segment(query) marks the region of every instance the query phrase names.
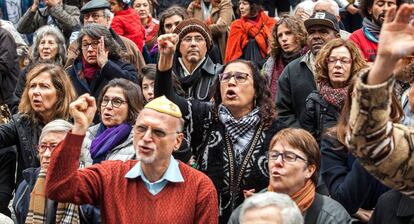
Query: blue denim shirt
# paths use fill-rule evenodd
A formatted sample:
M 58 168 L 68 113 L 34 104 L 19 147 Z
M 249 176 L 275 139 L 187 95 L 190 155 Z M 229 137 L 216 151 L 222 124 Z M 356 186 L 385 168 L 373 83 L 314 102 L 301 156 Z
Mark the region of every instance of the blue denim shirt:
M 149 192 L 153 195 L 155 195 L 162 191 L 162 190 L 166 185 L 169 182 L 167 181 L 176 183 L 180 182 L 184 182 L 184 180 L 179 168 L 179 163 L 175 160 L 173 156 L 171 156 L 170 161 L 170 163 L 167 169 L 161 179 L 155 182 L 151 183 L 145 176 L 142 170 L 141 166 L 141 162 L 139 162 L 124 176 L 127 178 L 132 179 L 140 177 L 144 182 L 145 185 Z

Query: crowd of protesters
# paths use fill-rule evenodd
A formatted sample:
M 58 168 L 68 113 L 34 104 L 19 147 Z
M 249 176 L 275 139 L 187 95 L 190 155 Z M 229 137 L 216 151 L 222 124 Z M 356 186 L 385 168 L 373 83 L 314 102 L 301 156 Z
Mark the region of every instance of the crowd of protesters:
M 414 221 L 414 128 L 410 127 L 414 121 L 414 7 L 413 0 L 277 0 L 92 0 L 88 1 L 36 0 L 0 0 L 0 223 L 290 223 L 294 224 L 391 223 L 410 223 Z

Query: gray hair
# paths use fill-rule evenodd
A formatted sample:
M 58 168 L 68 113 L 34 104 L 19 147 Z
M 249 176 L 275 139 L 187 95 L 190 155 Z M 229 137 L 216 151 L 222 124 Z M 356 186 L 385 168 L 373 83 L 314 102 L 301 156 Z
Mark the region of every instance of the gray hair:
M 40 143 L 44 137 L 45 136 L 50 133 L 57 133 L 55 132 L 62 133 L 66 133 L 70 131 L 72 129 L 73 125 L 70 123 L 62 119 L 57 119 L 50 122 L 43 127 L 39 140 Z
M 293 13 L 293 15 L 296 15 L 296 13 L 298 10 L 298 9 L 302 8 L 304 11 L 310 15 L 312 15 L 315 3 L 311 0 L 306 0 L 304 1 L 299 3 L 296 7 Z
M 110 10 L 105 8 L 104 11 L 104 17 L 108 19 L 110 21 L 113 19 L 114 15 Z
M 243 222 L 244 215 L 248 210 L 259 209 L 270 206 L 277 207 L 280 211 L 280 215 L 282 219 L 283 224 L 303 224 L 304 220 L 300 211 L 296 204 L 288 195 L 279 193 L 271 192 L 267 192 L 263 193 L 259 193 L 252 196 L 246 199 L 242 205 L 240 214 L 239 218 L 239 222 L 242 224 Z
M 39 62 L 40 58 L 39 49 L 39 45 L 43 37 L 48 36 L 53 36 L 55 40 L 58 45 L 58 53 L 57 53 L 55 61 L 51 63 L 56 63 L 60 65 L 64 65 L 62 64 L 66 62 L 66 53 L 67 55 L 65 39 L 61 31 L 57 28 L 53 26 L 49 25 L 45 25 L 38 29 L 34 38 L 32 48 L 32 53 L 31 58 L 33 63 L 35 63 Z

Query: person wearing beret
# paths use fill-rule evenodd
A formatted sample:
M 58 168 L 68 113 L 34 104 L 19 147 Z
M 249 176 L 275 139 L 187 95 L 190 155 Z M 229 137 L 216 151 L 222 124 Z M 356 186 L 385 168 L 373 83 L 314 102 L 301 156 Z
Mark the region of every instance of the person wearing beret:
M 178 149 L 183 139 L 183 121 L 181 112 L 178 106 L 170 101 L 165 97 L 160 97 L 149 102 L 139 114 L 133 128 L 133 143 L 138 160 L 118 161 L 109 161 L 82 169 L 78 168 L 82 142 L 97 109 L 95 99 L 88 94 L 84 94 L 70 105 L 72 115 L 74 119 L 74 125 L 63 141 L 55 149 L 51 157 L 46 179 L 46 194 L 49 199 L 77 204 L 89 203 L 101 207 L 102 223 L 179 223 L 188 224 L 193 223 L 214 224 L 218 223 L 218 202 L 217 193 L 211 180 L 204 174 L 177 160 L 172 157 L 172 152 Z

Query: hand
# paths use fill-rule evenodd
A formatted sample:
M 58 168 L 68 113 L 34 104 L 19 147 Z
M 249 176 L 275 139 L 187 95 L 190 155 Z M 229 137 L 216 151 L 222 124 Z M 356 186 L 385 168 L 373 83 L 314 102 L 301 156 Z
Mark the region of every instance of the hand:
M 353 5 L 354 4 L 349 4 L 346 8 L 346 9 L 349 13 L 353 15 L 354 14 L 358 13 L 359 11 L 360 10 Z
M 396 7 L 393 7 L 388 10 L 385 16 L 384 22 L 380 33 L 377 56 L 373 66 L 368 76 L 367 84 L 374 85 L 382 83 L 389 79 L 393 74 L 394 69 L 399 59 L 414 54 L 414 21 L 409 21 L 414 12 L 414 5 L 402 4 L 396 13 Z
M 72 133 L 74 134 L 81 135 L 85 135 L 86 132 L 89 126 L 92 122 L 95 115 L 95 113 L 97 109 L 96 105 L 95 98 L 91 96 L 88 94 L 83 94 L 76 100 L 70 104 L 69 111 L 74 120 L 74 125 L 72 129 Z
M 378 56 L 382 56 L 386 59 L 390 59 L 395 62 L 399 59 L 403 57 L 408 56 L 414 53 L 414 21 L 409 21 L 414 12 L 414 5 L 403 4 L 399 9 L 397 13 L 395 7 L 389 9 L 386 14 L 382 28 L 380 34 L 378 49 Z
M 252 189 L 248 190 L 243 190 L 243 192 L 245 199 L 249 197 L 254 195 L 255 191 L 255 189 Z
M 365 210 L 360 208 L 355 214 L 355 217 L 359 219 L 362 223 L 368 223 L 368 222 L 370 219 L 373 212 L 373 210 Z
M 45 0 L 45 5 L 48 7 L 52 7 L 57 5 L 61 3 L 61 0 Z
M 101 68 L 107 63 L 108 59 L 108 57 L 109 51 L 105 49 L 104 37 L 102 36 L 98 45 L 97 50 L 97 63 L 100 68 Z
M 173 63 L 174 55 L 179 38 L 177 34 L 173 33 L 171 34 L 166 34 L 159 36 L 157 40 L 158 42 L 158 46 L 160 55 L 158 63 L 158 70 L 161 71 L 166 71 L 172 68 Z
M 33 3 L 31 7 L 31 11 L 33 12 L 37 11 L 39 4 L 39 0 L 33 0 Z
M 158 42 L 158 46 L 160 54 L 167 56 L 173 55 L 175 53 L 177 44 L 179 40 L 179 36 L 177 34 L 173 33 L 169 34 L 166 34 L 159 36 L 157 40 Z

